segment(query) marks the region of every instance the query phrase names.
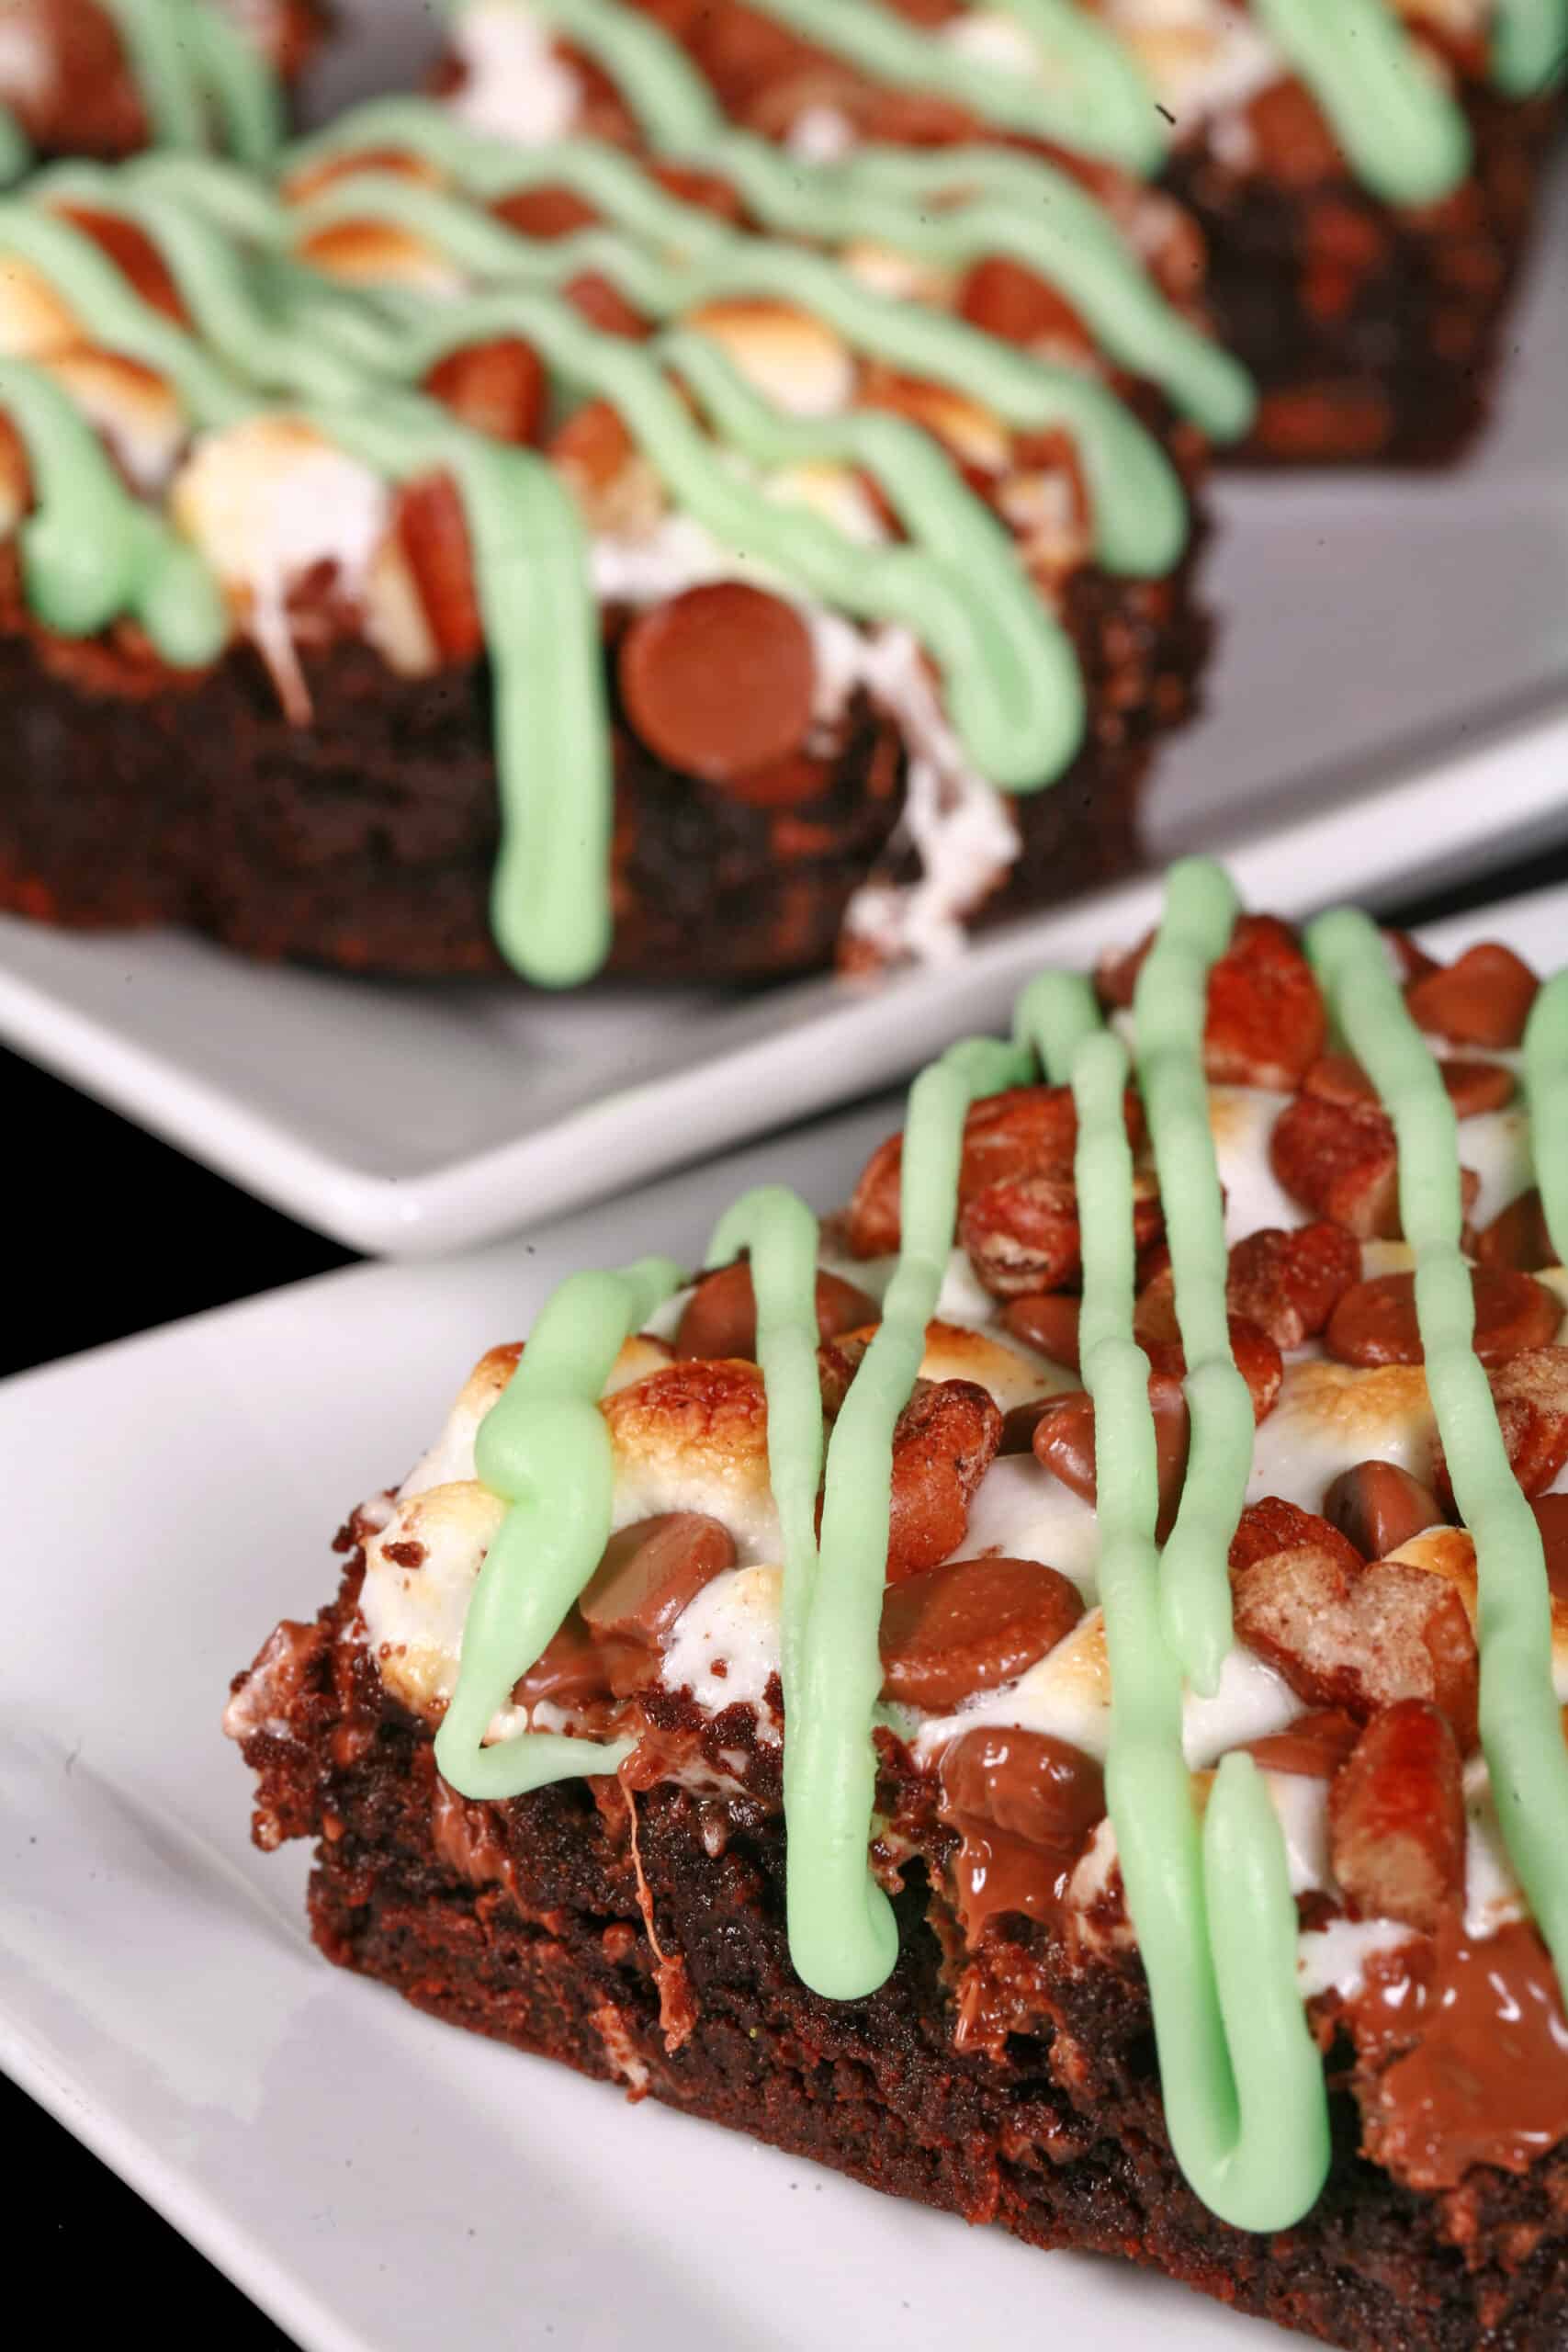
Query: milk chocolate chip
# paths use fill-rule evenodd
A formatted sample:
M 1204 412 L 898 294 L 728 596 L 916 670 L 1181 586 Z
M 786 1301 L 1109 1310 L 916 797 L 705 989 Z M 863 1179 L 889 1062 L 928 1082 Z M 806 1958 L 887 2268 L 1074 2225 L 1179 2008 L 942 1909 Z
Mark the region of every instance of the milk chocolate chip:
M 1368 1560 L 1384 1559 L 1426 1529 L 1443 1522 L 1444 1513 L 1434 1492 L 1399 1465 L 1383 1460 L 1365 1460 L 1340 1475 L 1331 1483 L 1325 1498 L 1324 1516 Z
M 736 1550 L 728 1530 L 714 1519 L 694 1513 L 676 1511 L 635 1523 L 614 1535 L 580 1602 L 582 1619 L 594 1635 L 660 1645 L 682 1612 L 711 1579 L 735 1565 Z
M 755 1359 L 757 1312 L 750 1263 L 739 1261 L 705 1276 L 697 1285 L 682 1316 L 675 1338 L 675 1355 L 686 1359 Z M 827 1272 L 818 1272 L 816 1304 L 819 1340 L 826 1341 L 880 1319 L 880 1309 L 875 1300 L 854 1285 Z
M 949 1711 L 973 1693 L 1013 1680 L 1064 1639 L 1083 1614 L 1083 1600 L 1077 1588 L 1055 1569 L 1033 1560 L 989 1556 L 940 1566 L 887 1589 L 880 1633 L 886 1699 L 939 1713 Z
M 618 658 L 621 692 L 631 725 L 660 760 L 715 785 L 783 759 L 800 746 L 811 728 L 816 687 L 815 654 L 808 628 L 793 606 L 746 583 L 730 581 L 697 586 L 642 613 L 627 632 Z

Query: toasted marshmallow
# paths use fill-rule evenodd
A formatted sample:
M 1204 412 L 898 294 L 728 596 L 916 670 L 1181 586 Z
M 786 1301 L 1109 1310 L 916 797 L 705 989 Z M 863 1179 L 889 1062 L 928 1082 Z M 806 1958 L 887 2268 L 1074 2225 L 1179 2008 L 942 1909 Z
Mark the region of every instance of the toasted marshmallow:
M 20 258 L 7 254 L 0 266 L 0 356 L 38 360 L 73 347 L 81 342 L 83 328 L 51 280 Z
M 506 1502 L 474 1480 L 434 1486 L 400 1501 L 389 1521 L 366 1546 L 367 1566 L 360 1604 L 369 1646 L 387 1689 L 413 1711 L 428 1717 L 444 1711 L 456 1686 L 466 1615 L 479 1572 L 506 1515 Z
M 730 1532 L 741 1566 L 776 1559 L 783 1549 L 778 1517 L 770 1487 L 766 1432 L 767 1411 L 763 1375 L 753 1363 L 705 1360 L 676 1363 L 608 1397 L 603 1407 L 615 1453 L 613 1526 L 616 1529 L 672 1510 L 700 1512 L 718 1520 Z
M 209 559 L 238 618 L 267 662 L 288 715 L 303 723 L 310 707 L 295 650 L 288 612 L 289 594 L 312 573 L 328 569 L 336 594 L 362 605 L 365 578 L 390 519 L 390 492 L 378 477 L 299 418 L 263 415 L 202 437 L 175 480 L 169 503 L 175 522 Z
M 822 416 L 840 413 L 852 403 L 856 379 L 855 360 L 848 346 L 827 323 L 779 302 L 734 300 L 709 304 L 691 313 L 684 323 L 716 341 L 744 379 L 781 411 L 798 416 Z
M 1287 1363 L 1278 1401 L 1257 1430 L 1248 1500 L 1272 1495 L 1318 1513 L 1328 1487 L 1338 1475 L 1363 1460 L 1379 1459 L 1393 1463 L 1424 1482 L 1430 1474 L 1437 1429 L 1423 1369 L 1416 1364 L 1359 1369 L 1330 1361 L 1311 1359 Z
M 43 356 L 39 364 L 63 388 L 102 436 L 136 488 L 148 496 L 160 492 L 173 472 L 187 436 L 185 412 L 172 388 L 152 370 L 117 353 L 81 346 Z
M 446 258 L 413 232 L 391 223 L 370 220 L 343 222 L 312 232 L 299 240 L 295 249 L 301 262 L 344 284 L 400 288 L 449 297 L 460 294 L 468 282 L 462 273 Z

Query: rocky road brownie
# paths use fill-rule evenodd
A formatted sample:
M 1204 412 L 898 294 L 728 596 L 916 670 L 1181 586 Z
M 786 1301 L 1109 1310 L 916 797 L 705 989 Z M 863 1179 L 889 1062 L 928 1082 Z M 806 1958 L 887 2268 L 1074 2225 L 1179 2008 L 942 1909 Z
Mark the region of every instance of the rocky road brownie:
M 1355 2352 L 1548 2352 L 1568 2327 L 1568 1760 L 1560 1701 L 1568 1690 L 1568 978 L 1546 985 L 1501 945 L 1440 966 L 1348 913 L 1293 931 L 1238 909 L 1217 869 L 1174 868 L 1158 934 L 1096 975 L 1045 974 L 1020 1002 L 1013 1043 L 971 1040 L 923 1075 L 843 1215 L 823 1223 L 781 1187 L 752 1193 L 722 1220 L 700 1276 L 657 1260 L 568 1282 L 518 1346 L 485 1357 L 412 1475 L 349 1520 L 340 1593 L 315 1621 L 282 1623 L 234 1686 L 226 1725 L 259 1778 L 256 1840 L 318 1839 L 310 1912 L 321 1950 L 445 2018 L 1032 2241 L 1122 2256 Z
M 1235 376 L 1191 314 L 1080 190 L 1105 334 L 1055 357 L 1022 352 L 956 305 L 953 272 L 890 287 L 853 240 L 858 179 L 812 191 L 815 245 L 767 233 L 794 175 L 772 148 L 744 206 L 723 176 L 665 169 L 588 137 L 525 152 L 407 99 L 367 110 L 288 156 L 276 187 L 189 155 L 51 167 L 0 210 L 0 671 L 14 750 L 0 820 L 0 904 L 57 922 L 191 922 L 245 949 L 401 974 L 517 969 L 558 985 L 596 970 L 739 978 L 953 949 L 967 925 L 1056 898 L 1130 860 L 1134 796 L 1154 743 L 1191 707 L 1208 635 L 1191 590 L 1203 417 Z M 958 203 L 942 235 L 960 255 L 977 235 Z
M 258 168 L 272 162 L 285 129 L 286 90 L 302 73 L 322 34 L 326 12 L 317 0 L 6 0 L 0 10 L 0 185 L 17 175 L 35 159 L 73 155 L 113 161 L 152 146 L 197 152 L 214 147 Z
M 1263 461 L 1444 462 L 1460 453 L 1484 416 L 1502 351 L 1502 334 L 1559 105 L 1553 94 L 1568 48 L 1565 0 L 457 0 L 448 77 L 473 116 L 525 138 L 574 103 L 606 128 L 639 113 L 636 84 L 651 53 L 616 41 L 618 18 L 682 45 L 735 122 L 818 163 L 891 144 L 922 151 L 976 141 L 1057 156 L 1066 149 L 1152 180 L 1182 200 L 1210 253 L 1210 295 L 1223 339 L 1256 379 L 1261 402 L 1243 455 Z M 998 252 L 976 297 L 998 329 L 1024 344 L 1060 332 L 1060 311 L 1031 267 L 1026 239 L 1035 209 L 1016 200 L 1014 243 Z

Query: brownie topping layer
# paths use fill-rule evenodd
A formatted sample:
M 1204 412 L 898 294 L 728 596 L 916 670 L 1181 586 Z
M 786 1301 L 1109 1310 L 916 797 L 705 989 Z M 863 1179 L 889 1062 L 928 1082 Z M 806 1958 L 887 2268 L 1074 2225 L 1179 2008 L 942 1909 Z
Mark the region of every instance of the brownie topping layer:
M 794 1196 L 770 1190 L 743 1202 L 715 1235 L 714 1271 L 693 1285 L 647 1269 L 585 1294 L 601 1340 L 592 1475 L 562 1521 L 537 1452 L 505 1462 L 513 1513 L 474 1480 L 479 1430 L 530 1426 L 551 1394 L 548 1353 L 486 1360 L 441 1444 L 367 1543 L 362 1616 L 386 1686 L 433 1724 L 444 1774 L 469 1795 L 615 1766 L 640 1734 L 649 1679 L 715 1723 L 750 1712 L 753 1746 L 706 1757 L 704 1786 L 750 1792 L 759 1758 L 782 1749 L 795 1956 L 832 1992 L 874 1981 L 887 1899 L 872 1806 L 886 1739 L 945 1788 L 954 1749 L 980 1761 L 943 1816 L 973 1850 L 955 1879 L 975 1937 L 993 1916 L 1060 1917 L 1087 1945 L 1134 1935 L 1152 1992 L 1172 2141 L 1206 2200 L 1255 2229 L 1311 2205 L 1325 2156 L 1321 2061 L 1302 2003 L 1356 2000 L 1374 1962 L 1452 1920 L 1478 1943 L 1534 1917 L 1550 1942 L 1558 1898 L 1551 1823 L 1568 1682 L 1568 1624 L 1509 1624 L 1520 1603 L 1551 1591 L 1539 1503 L 1568 1464 L 1568 1351 L 1557 1347 L 1568 1275 L 1538 1263 L 1486 1365 L 1475 1352 L 1473 1266 L 1427 1227 L 1443 1197 L 1483 1201 L 1499 1237 L 1530 1177 L 1529 1109 L 1552 1101 L 1568 1064 L 1562 984 L 1519 992 L 1495 1051 L 1523 1066 L 1524 1100 L 1465 1115 L 1416 1020 L 1433 975 L 1343 918 L 1311 933 L 1326 998 L 1283 927 L 1240 920 L 1221 876 L 1181 867 L 1155 952 L 1100 974 L 1111 1031 L 1087 982 L 1056 975 L 1029 992 L 1019 1024 L 1072 1086 L 1028 1084 L 1029 1051 L 976 1041 L 919 1082 L 906 1135 L 874 1155 L 847 1217 L 826 1235 Z M 1383 1102 L 1397 1171 L 1389 1240 L 1328 1222 L 1254 1228 L 1258 1203 L 1315 1207 L 1326 1164 L 1353 1218 L 1371 1178 L 1349 1184 L 1335 1137 L 1303 1144 L 1291 1115 L 1319 1094 L 1327 1006 Z M 1054 1831 L 1032 1860 L 1009 1758 L 1071 1758 L 1074 1788 L 1104 1787 L 1111 1817 L 1059 1855 Z M 1337 1362 L 1329 1335 L 1362 1284 L 1413 1272 L 1420 1362 Z M 592 1611 L 563 1612 L 600 1562 L 610 1590 L 630 1585 L 641 1663 L 615 1668 L 615 1603 L 595 1677 L 581 1673 Z M 1453 1525 L 1487 1419 L 1513 1504 L 1501 1577 L 1488 1490 L 1471 1529 Z M 996 1238 L 1032 1230 L 1030 1184 L 1073 1242 L 1035 1260 L 1030 1279 L 1077 1287 L 1015 1295 L 1019 1261 Z M 560 1524 L 581 1562 L 546 1600 L 531 1530 Z M 515 1617 L 525 1599 L 564 1628 L 530 1670 Z M 1207 1445 L 1201 1481 L 1156 1442 L 1167 1402 L 1185 1414 L 1186 1465 Z M 1483 1387 L 1449 1462 L 1454 1362 Z M 1506 1645 L 1506 1722 L 1486 1702 L 1488 1644 Z M 1433 1250 L 1459 1271 L 1433 1331 Z M 1387 1065 L 1408 1037 L 1417 1111 Z M 1473 1013 L 1464 987 L 1441 1018 L 1463 1032 Z M 1037 1323 L 1017 1310 L 1055 1301 L 1077 1312 Z M 1521 1803 L 1496 1802 L 1497 1772 L 1514 1771 Z M 507 1597 L 503 1525 L 523 1586 Z M 1060 1330 L 1077 1365 L 1038 1351 Z

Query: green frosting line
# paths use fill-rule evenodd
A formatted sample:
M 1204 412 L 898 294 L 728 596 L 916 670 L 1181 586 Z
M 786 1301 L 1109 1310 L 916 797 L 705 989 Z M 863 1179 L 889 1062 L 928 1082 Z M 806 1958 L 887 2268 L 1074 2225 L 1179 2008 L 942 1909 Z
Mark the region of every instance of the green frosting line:
M 1568 0 L 1497 0 L 1493 48 L 1493 71 L 1497 85 L 1512 96 L 1529 96 L 1551 86 L 1568 66 Z
M 1150 1131 L 1173 1266 L 1176 1310 L 1188 1367 L 1184 1386 L 1192 1423 L 1189 1464 L 1179 1510 L 1162 1558 L 1161 1597 L 1166 1633 L 1178 1659 L 1202 1696 L 1213 1695 L 1234 1641 L 1227 1552 L 1244 1507 L 1253 1455 L 1255 1419 L 1249 1392 L 1233 1359 L 1226 1305 L 1228 1262 L 1224 1203 L 1209 1114 L 1203 1052 L 1208 975 L 1228 944 L 1238 910 L 1234 886 L 1219 867 L 1193 858 L 1169 869 L 1165 922 L 1139 978 L 1134 1002 L 1137 1074 Z
M 445 469 L 462 500 L 493 677 L 496 768 L 502 814 L 502 841 L 492 884 L 491 920 L 498 944 L 519 971 L 542 987 L 577 986 L 601 967 L 610 947 L 611 918 L 606 884 L 613 801 L 611 736 L 604 697 L 601 633 L 582 524 L 565 483 L 543 458 L 467 433 L 436 403 L 384 391 L 373 408 L 312 403 L 305 412 L 331 441 L 372 468 L 402 481 Z
M 1463 181 L 1471 166 L 1471 143 L 1463 113 L 1384 0 L 1252 0 L 1252 5 L 1287 60 L 1322 105 L 1354 171 L 1371 190 L 1393 204 L 1419 206 L 1438 201 Z
M 860 546 L 807 507 L 768 498 L 726 467 L 654 360 L 639 345 L 590 328 L 568 305 L 521 293 L 480 298 L 442 316 L 429 338 L 410 333 L 403 355 L 412 372 L 422 375 L 445 351 L 509 332 L 524 334 L 560 376 L 613 401 L 680 505 L 728 546 L 741 548 L 836 608 L 867 618 L 902 621 L 931 647 L 948 677 L 953 721 L 984 773 L 1010 790 L 1035 788 L 1059 772 L 1077 746 L 1082 724 L 1081 681 L 1062 640 L 1016 564 L 1010 574 L 985 546 L 984 517 L 969 521 L 970 494 L 948 467 L 952 498 L 935 512 L 938 525 L 951 508 L 950 554 L 941 558 L 919 547 Z M 998 597 L 995 610 L 983 609 L 951 559 L 965 549 Z M 922 528 L 925 515 L 910 487 L 924 462 L 906 441 L 894 453 L 908 458 L 907 474 L 895 463 L 893 478 Z M 696 368 L 705 394 L 717 389 L 725 363 L 705 345 Z M 747 394 L 730 371 L 728 413 L 740 419 Z M 679 362 L 684 372 L 695 356 L 682 341 Z M 840 419 L 847 447 L 855 444 L 855 427 Z M 825 427 L 821 447 L 836 447 L 838 438 Z M 890 440 L 872 446 L 885 459 Z
M 781 1524 L 784 1570 L 781 1618 L 781 1677 L 787 1713 L 805 1702 L 800 1691 L 801 1661 L 819 1566 L 815 1517 L 825 1453 L 816 1296 L 819 1231 L 817 1218 L 797 1195 L 782 1187 L 763 1187 L 747 1194 L 728 1211 L 716 1228 L 706 1263 L 716 1268 L 748 1253 L 757 1309 L 757 1360 L 763 1373 L 767 1400 L 770 1481 Z
M 1009 256 L 1058 288 L 1110 355 L 1125 368 L 1161 385 L 1178 407 L 1216 439 L 1230 439 L 1247 431 L 1256 409 L 1256 390 L 1239 363 L 1169 303 L 1108 214 L 1070 175 L 1038 158 L 969 146 L 931 153 L 871 146 L 807 175 L 794 159 L 762 141 L 732 133 L 714 160 L 769 228 L 842 244 L 856 237 L 871 238 L 919 260 L 961 268 L 990 256 Z
M 167 379 L 192 416 L 206 425 L 237 423 L 255 412 L 256 401 L 229 371 L 209 356 L 187 333 L 143 300 L 88 236 L 66 220 L 16 198 L 0 200 L 0 254 L 10 253 L 48 278 L 80 319 L 91 322 L 93 336 L 100 345 L 150 367 Z
M 1543 986 L 1533 1007 L 1525 1037 L 1525 1076 L 1534 1168 L 1549 1233 L 1559 1263 L 1568 1263 L 1568 975 L 1565 971 Z
M 469 206 L 389 174 L 373 172 L 334 183 L 298 209 L 299 233 L 369 217 L 389 221 L 434 244 L 467 270 L 525 286 L 559 288 L 590 269 L 606 275 L 640 309 L 666 318 L 711 301 L 772 295 L 826 321 L 855 349 L 976 399 L 1017 430 L 1068 429 L 1080 449 L 1093 508 L 1099 557 L 1111 571 L 1157 577 L 1172 567 L 1185 544 L 1189 521 L 1180 481 L 1158 446 L 1111 390 L 1072 370 L 1049 367 L 953 317 L 878 297 L 823 255 L 763 243 L 724 229 L 708 248 L 681 261 L 652 254 L 613 230 L 591 229 L 545 243 L 526 240 Z
M 1010 255 L 1060 288 L 1114 358 L 1165 388 L 1178 405 L 1217 438 L 1246 430 L 1257 404 L 1252 384 L 1237 362 L 1168 302 L 1106 211 L 1065 172 L 1032 157 L 977 146 L 925 153 L 867 146 L 840 164 L 808 170 L 768 142 L 741 130 L 706 137 L 692 160 L 726 175 L 766 229 L 834 246 L 871 237 L 916 258 L 959 269 L 993 254 Z M 677 252 L 727 243 L 726 224 L 660 189 L 640 165 L 616 150 L 570 140 L 526 148 L 469 130 L 446 109 L 418 98 L 373 101 L 291 153 L 289 167 L 390 146 L 421 155 L 486 201 L 530 186 L 569 186 L 626 229 Z
M 25 176 L 32 165 L 33 153 L 31 143 L 18 120 L 9 108 L 0 105 L 0 189 Z
M 1183 1752 L 1181 1668 L 1164 1634 L 1155 1542 L 1158 1481 L 1145 1358 L 1134 1340 L 1133 1164 L 1122 1112 L 1129 1065 L 1121 1042 L 1103 1033 L 1078 1045 L 1072 1075 L 1080 1131 L 1076 1172 L 1085 1259 L 1080 1340 L 1085 1383 L 1095 1402 L 1100 1586 L 1113 1693 L 1106 1795 L 1153 2006 L 1167 2122 L 1181 2168 L 1204 2202 L 1234 2226 L 1259 2232 L 1290 2227 L 1314 2205 L 1326 2175 L 1331 2147 L 1322 2069 L 1296 1984 L 1297 1916 L 1281 1832 L 1263 1780 L 1247 1757 L 1227 1756 L 1213 1784 L 1201 1834 Z
M 29 604 L 46 625 L 71 638 L 91 636 L 124 615 L 138 620 L 161 655 L 175 666 L 198 667 L 217 657 L 228 637 L 228 618 L 216 582 L 200 557 L 157 516 L 128 496 L 105 448 L 68 396 L 43 371 L 17 359 L 0 359 L 0 404 L 23 439 L 36 506 L 19 528 L 23 583 Z
M 902 1248 L 880 1322 L 840 1409 L 829 1448 L 817 1578 L 798 1654 L 795 1702 L 787 1718 L 785 1746 L 788 1917 L 792 1962 L 805 1983 L 828 1998 L 849 1999 L 871 1994 L 885 1981 L 897 1958 L 897 1934 L 890 1903 L 870 1871 L 866 1848 L 876 1785 L 872 1728 L 882 1683 L 879 1633 L 889 1536 L 891 1459 L 895 1425 L 914 1387 L 951 1252 L 956 1220 L 960 1154 L 965 1114 L 976 1098 L 1019 1081 L 1029 1065 L 1016 1048 L 977 1038 L 955 1049 L 917 1080 L 909 1096 L 901 1178 Z
M 1404 1005 L 1378 932 L 1366 918 L 1347 910 L 1323 917 L 1308 932 L 1307 947 L 1343 1034 L 1388 1109 L 1399 1141 L 1401 1223 L 1416 1257 L 1416 1295 L 1427 1386 L 1459 1510 L 1474 1540 L 1478 1579 L 1482 1736 L 1505 1844 L 1568 1996 L 1568 1758 L 1552 1679 L 1550 1593 L 1540 1531 L 1510 1466 L 1486 1374 L 1473 1349 L 1473 1295 L 1469 1264 L 1462 1254 L 1459 1135 L 1453 1108 L 1436 1062 Z M 1562 1120 L 1561 1011 L 1549 1006 L 1534 1054 L 1532 1109 L 1545 1094 L 1550 1131 Z
M 669 1261 L 650 1258 L 619 1272 L 581 1273 L 559 1286 L 542 1311 L 511 1382 L 479 1430 L 475 1461 L 480 1481 L 510 1506 L 479 1576 L 467 1614 L 457 1685 L 435 1738 L 436 1765 L 451 1786 L 470 1799 L 508 1799 L 564 1778 L 616 1771 L 635 1744 L 627 1739 L 602 1745 L 547 1734 L 527 1734 L 487 1747 L 486 1735 L 495 1715 L 509 1706 L 514 1682 L 542 1654 L 599 1563 L 612 1530 L 613 1450 L 599 1400 L 621 1348 L 681 1283 L 680 1271 Z
M 274 161 L 283 143 L 287 125 L 281 82 L 255 46 L 213 7 L 199 0 L 189 11 L 189 35 L 207 95 L 222 119 L 229 148 L 241 164 L 262 170 Z
M 705 80 L 676 43 L 661 28 L 616 0 L 525 0 L 528 16 L 554 28 L 603 68 L 624 94 L 649 143 L 661 147 L 698 147 L 724 128 L 724 117 Z M 479 0 L 447 0 L 449 13 L 459 17 Z
M 1041 71 L 1037 80 L 971 55 L 866 0 L 756 0 L 757 10 L 886 84 L 953 99 L 1003 128 L 1070 145 L 1145 174 L 1157 169 L 1166 145 L 1153 94 L 1133 61 L 1110 34 L 1065 0 L 1010 0 L 1010 10 L 1039 48 Z M 584 0 L 547 0 L 544 16 L 582 38 L 577 20 Z M 634 62 L 619 44 L 606 39 L 596 53 L 613 70 Z
M 285 108 L 278 79 L 258 50 L 204 0 L 102 0 L 115 24 L 147 110 L 150 129 L 158 144 L 175 150 L 198 151 L 207 145 L 214 114 L 233 153 L 245 164 L 258 168 L 268 164 L 281 145 Z

